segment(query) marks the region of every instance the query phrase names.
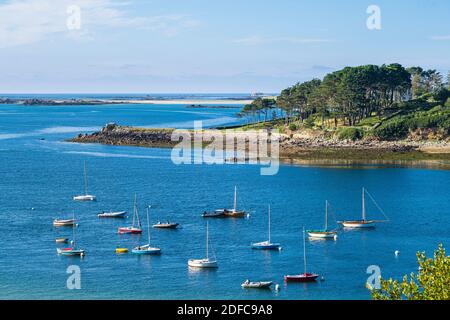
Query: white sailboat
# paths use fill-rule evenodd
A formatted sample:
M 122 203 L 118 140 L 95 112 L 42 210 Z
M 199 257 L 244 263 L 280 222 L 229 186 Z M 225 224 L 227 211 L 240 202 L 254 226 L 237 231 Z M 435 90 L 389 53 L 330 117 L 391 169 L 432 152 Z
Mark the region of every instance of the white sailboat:
M 308 230 L 307 232 L 309 237 L 313 238 L 328 239 L 333 239 L 337 236 L 337 232 L 334 230 L 328 230 L 328 202 L 326 199 L 325 208 L 326 206 L 325 215 L 325 226 L 323 230 Z
M 218 263 L 214 256 L 214 258 L 210 258 L 209 255 L 209 227 L 207 222 L 206 233 L 206 258 L 200 259 L 192 259 L 188 260 L 188 265 L 189 267 L 198 268 L 218 268 Z
M 271 215 L 270 204 L 268 207 L 268 240 L 266 241 L 256 243 L 252 243 L 251 246 L 253 249 L 266 250 L 280 250 L 281 248 L 280 244 L 278 243 L 272 243 L 271 240 L 271 218 L 270 220 Z
M 138 246 L 132 249 L 132 253 L 137 254 L 141 254 L 154 255 L 161 254 L 161 249 L 156 247 L 152 247 L 151 245 L 150 238 L 151 240 L 150 231 L 150 227 L 149 210 L 150 206 L 148 206 L 147 209 L 147 218 L 148 226 L 147 224 L 148 240 L 148 244 L 142 246 Z
M 344 227 L 349 228 L 371 228 L 375 227 L 375 223 L 378 222 L 386 222 L 389 220 L 367 220 L 366 217 L 365 195 L 367 193 L 379 210 L 384 214 L 383 210 L 381 209 L 372 197 L 368 193 L 367 191 L 363 186 L 362 191 L 362 219 L 360 220 L 351 220 L 339 221 L 338 223 L 342 224 Z
M 86 161 L 84 161 L 84 191 L 85 191 L 84 195 L 80 195 L 76 196 L 73 197 L 73 200 L 78 201 L 95 201 L 96 199 L 97 198 L 93 195 L 89 195 L 87 189 L 87 180 L 86 165 Z

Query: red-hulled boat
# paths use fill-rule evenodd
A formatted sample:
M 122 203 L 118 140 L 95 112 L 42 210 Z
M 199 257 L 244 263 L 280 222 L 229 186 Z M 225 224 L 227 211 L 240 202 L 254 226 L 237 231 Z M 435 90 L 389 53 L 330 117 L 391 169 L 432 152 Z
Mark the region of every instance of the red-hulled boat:
M 303 273 L 305 274 L 293 275 L 286 275 L 284 276 L 284 280 L 287 282 L 312 282 L 317 280 L 318 275 L 313 273 Z
M 135 196 L 133 213 L 133 219 L 132 226 L 118 228 L 118 233 L 121 234 L 141 234 L 142 232 L 141 223 L 139 217 L 139 216 L 136 205 L 136 193 Z M 137 226 L 135 226 L 135 224 L 137 221 Z
M 303 227 L 303 244 L 304 268 L 304 272 L 303 274 L 291 275 L 285 275 L 284 278 L 285 282 L 315 282 L 319 275 L 314 273 L 309 273 L 307 272 L 306 263 L 306 247 L 305 234 L 305 230 Z

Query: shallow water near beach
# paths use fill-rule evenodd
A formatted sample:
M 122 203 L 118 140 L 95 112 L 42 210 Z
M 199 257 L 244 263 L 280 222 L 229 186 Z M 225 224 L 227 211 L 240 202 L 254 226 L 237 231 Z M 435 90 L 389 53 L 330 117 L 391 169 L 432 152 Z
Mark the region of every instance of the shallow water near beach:
M 0 105 L 0 217 L 2 253 L 0 260 L 0 299 L 15 299 L 370 299 L 365 283 L 369 275 L 365 272 L 370 265 L 379 265 L 383 277 L 397 277 L 417 271 L 416 251 L 426 251 L 430 256 L 438 243 L 449 244 L 450 206 L 450 171 L 390 165 L 325 166 L 281 164 L 278 175 L 261 177 L 258 165 L 174 165 L 170 159 L 171 150 L 67 143 L 63 141 L 82 132 L 91 132 L 110 122 L 134 126 L 187 128 L 193 126 L 193 120 L 203 120 L 206 127 L 239 124 L 236 114 L 240 108 L 232 109 L 187 108 L 182 105 L 36 106 Z M 337 241 L 307 241 L 308 271 L 320 274 L 326 281 L 307 284 L 283 284 L 283 275 L 303 272 L 301 227 L 319 228 L 323 225 L 325 199 L 331 202 L 331 221 L 361 217 L 361 189 L 364 185 L 391 220 L 387 223 L 381 223 L 373 230 L 339 230 Z M 131 224 L 131 216 L 124 220 L 98 219 L 97 213 L 110 210 L 131 212 L 134 193 L 138 194 L 138 205 L 142 222 L 146 225 L 145 206 L 151 204 L 151 222 L 171 220 L 182 224 L 179 230 L 151 230 L 152 245 L 162 248 L 162 256 L 115 255 L 116 246 L 132 247 L 147 242 L 147 230 L 141 236 L 117 235 L 117 228 Z M 210 242 L 219 264 L 218 270 L 202 271 L 189 270 L 187 259 L 205 256 L 205 221 L 201 216 L 202 211 L 232 206 L 234 185 L 238 188 L 238 207 L 249 211 L 249 218 L 209 220 Z M 87 252 L 83 259 L 57 256 L 55 237 L 72 237 L 72 229 L 52 228 L 52 218 L 70 218 L 74 213 L 79 222 L 76 234 L 77 244 Z M 267 204 L 271 205 L 272 241 L 281 243 L 283 249 L 278 252 L 264 252 L 252 250 L 249 243 L 267 239 Z M 242 290 L 240 284 L 245 280 L 271 280 L 280 284 L 280 291 Z M 83 161 L 87 162 L 89 193 L 97 196 L 98 202 L 78 203 L 72 201 L 72 197 L 83 192 Z M 81 270 L 81 290 L 67 290 L 67 268 L 77 264 Z M 367 203 L 368 218 L 381 220 L 385 218 L 368 198 Z M 394 254 L 395 250 L 401 251 L 397 258 Z

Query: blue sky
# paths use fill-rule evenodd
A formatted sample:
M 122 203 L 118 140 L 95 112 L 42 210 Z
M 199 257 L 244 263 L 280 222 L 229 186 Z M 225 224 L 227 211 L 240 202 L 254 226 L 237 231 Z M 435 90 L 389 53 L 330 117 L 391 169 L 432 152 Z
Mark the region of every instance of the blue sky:
M 318 77 L 348 65 L 377 64 L 397 62 L 407 66 L 417 65 L 438 70 L 446 74 L 450 67 L 450 0 L 344 0 L 340 1 L 268 0 L 83 0 L 12 0 L 0 2 L 0 93 L 79 92 L 249 92 L 253 91 L 276 92 L 296 82 Z M 381 30 L 369 30 L 366 26 L 368 5 L 377 5 L 381 11 Z M 66 11 L 69 5 L 78 5 L 81 11 L 80 30 L 69 30 L 65 24 L 69 15 Z

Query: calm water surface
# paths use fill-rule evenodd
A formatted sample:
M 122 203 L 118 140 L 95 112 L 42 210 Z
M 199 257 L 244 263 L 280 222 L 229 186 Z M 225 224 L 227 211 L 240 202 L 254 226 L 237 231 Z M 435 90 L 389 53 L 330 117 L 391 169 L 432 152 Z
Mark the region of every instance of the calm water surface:
M 448 246 L 450 235 L 450 171 L 408 168 L 358 167 L 329 168 L 283 165 L 276 176 L 260 176 L 259 166 L 249 165 L 174 165 L 170 159 L 170 150 L 71 144 L 63 141 L 79 133 L 96 130 L 109 121 L 129 125 L 168 127 L 191 127 L 193 120 L 203 120 L 206 126 L 234 124 L 240 121 L 234 116 L 239 109 L 193 109 L 171 105 L 55 106 L 35 106 L 1 105 L 0 110 L 0 240 L 2 247 L 0 262 L 0 298 L 105 299 L 370 299 L 365 285 L 367 266 L 378 265 L 385 277 L 397 277 L 417 270 L 415 252 L 421 249 L 431 253 L 440 241 Z M 283 274 L 303 272 L 301 227 L 316 228 L 322 227 L 325 199 L 329 199 L 335 219 L 358 218 L 361 210 L 360 190 L 363 185 L 368 189 L 391 219 L 390 223 L 380 224 L 373 230 L 340 231 L 337 241 L 307 241 L 308 270 L 324 275 L 326 281 L 313 284 L 283 284 Z M 116 235 L 117 227 L 130 224 L 130 220 L 99 220 L 95 214 L 103 210 L 131 210 L 134 192 L 138 194 L 141 217 L 145 222 L 144 205 L 153 204 L 152 222 L 169 219 L 181 223 L 180 230 L 152 230 L 152 243 L 162 249 L 163 254 L 157 257 L 114 254 L 117 245 L 129 247 L 148 241 L 146 231 L 142 236 Z M 195 272 L 188 269 L 187 259 L 204 257 L 205 243 L 205 221 L 200 215 L 204 210 L 232 206 L 234 185 L 238 185 L 238 206 L 251 212 L 249 219 L 229 220 L 210 220 L 211 242 L 220 266 L 218 270 Z M 53 229 L 51 220 L 56 217 L 70 217 L 74 212 L 80 223 L 76 234 L 79 246 L 88 251 L 84 259 L 61 257 L 56 254 L 55 237 L 72 237 L 71 229 Z M 272 208 L 272 240 L 282 244 L 283 250 L 279 252 L 262 252 L 250 250 L 250 242 L 267 240 L 267 207 L 269 203 Z M 242 290 L 239 285 L 247 278 L 254 280 L 272 280 L 280 284 L 280 292 Z M 70 199 L 83 191 L 83 160 L 88 164 L 89 191 L 97 196 L 98 201 L 93 203 L 76 203 Z M 81 267 L 81 290 L 68 290 L 66 268 L 74 264 Z M 368 202 L 368 217 L 375 219 L 384 219 L 373 204 Z M 400 257 L 393 256 L 395 249 L 400 251 Z

